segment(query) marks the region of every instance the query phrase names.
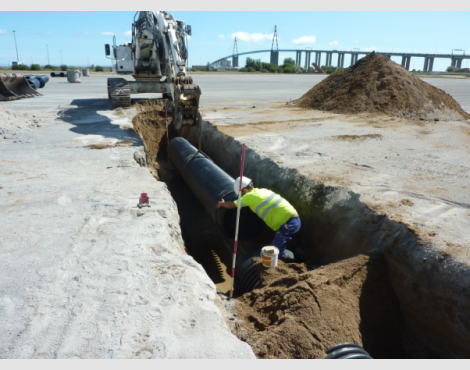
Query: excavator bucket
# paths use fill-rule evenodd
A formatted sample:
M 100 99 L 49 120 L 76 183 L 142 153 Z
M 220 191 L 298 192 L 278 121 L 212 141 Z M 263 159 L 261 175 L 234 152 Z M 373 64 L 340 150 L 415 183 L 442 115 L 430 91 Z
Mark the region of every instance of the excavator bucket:
M 0 74 L 0 100 L 12 100 L 20 98 L 25 98 L 37 96 L 42 95 L 35 91 L 30 85 L 27 79 L 21 74 Z

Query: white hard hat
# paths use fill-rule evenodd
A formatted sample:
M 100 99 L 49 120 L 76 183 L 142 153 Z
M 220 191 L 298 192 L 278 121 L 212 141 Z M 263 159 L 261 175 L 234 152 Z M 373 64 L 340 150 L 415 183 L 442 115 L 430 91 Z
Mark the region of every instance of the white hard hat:
M 235 180 L 234 185 L 234 190 L 237 196 L 239 195 L 240 177 L 239 177 Z M 243 176 L 242 181 L 242 189 L 249 185 L 252 181 L 250 178 Z

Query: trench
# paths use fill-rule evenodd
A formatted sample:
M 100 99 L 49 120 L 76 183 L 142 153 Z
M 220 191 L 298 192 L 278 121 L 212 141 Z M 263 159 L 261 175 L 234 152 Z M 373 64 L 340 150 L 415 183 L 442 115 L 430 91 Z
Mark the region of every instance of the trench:
M 133 119 L 134 129 L 144 141 L 149 171 L 157 180 L 165 182 L 177 206 L 180 219 L 180 225 L 185 246 L 186 252 L 202 265 L 208 275 L 214 283 L 219 292 L 228 295 L 231 288 L 231 268 L 232 262 L 233 240 L 227 237 L 216 225 L 211 217 L 186 183 L 175 165 L 169 160 L 164 110 L 165 100 L 158 100 L 153 102 L 145 101 L 138 103 L 138 115 Z M 250 237 L 248 241 L 241 239 L 238 246 L 238 255 L 242 256 L 254 250 L 259 246 L 268 245 L 274 234 L 269 228 L 263 227 L 256 237 Z M 235 213 L 233 210 L 225 222 L 228 234 L 233 232 Z M 172 139 L 178 136 L 169 118 L 168 137 Z M 253 215 L 248 215 L 252 217 L 248 222 L 253 221 Z
M 333 340 L 344 341 L 348 338 L 345 317 L 351 311 L 357 311 L 351 322 L 358 321 L 357 338 L 374 358 L 437 358 L 468 357 L 468 352 L 455 323 L 435 319 L 451 301 L 454 305 L 453 320 L 461 314 L 457 309 L 468 304 L 455 298 L 463 288 L 453 280 L 446 285 L 441 283 L 432 268 L 425 271 L 417 267 L 424 255 L 416 249 L 423 244 L 406 226 L 374 212 L 359 201 L 360 195 L 342 187 L 328 187 L 300 175 L 295 169 L 281 168 L 268 158 L 263 158 L 247 147 L 245 174 L 254 180 L 255 186 L 268 188 L 282 195 L 294 205 L 302 218 L 302 228 L 288 246 L 301 260 L 306 268 L 294 268 L 294 272 L 303 279 L 305 274 L 355 261 L 355 256 L 364 255 L 369 259 L 362 266 L 364 281 L 353 289 L 352 301 L 328 293 L 325 303 L 341 307 L 330 320 L 334 325 L 322 329 L 339 334 Z M 155 178 L 166 183 L 177 205 L 180 216 L 182 233 L 187 252 L 201 264 L 220 292 L 226 295 L 230 287 L 230 271 L 233 241 L 223 234 L 187 185 L 174 164 L 169 162 L 163 101 L 147 104 L 133 120 L 135 130 L 141 137 L 145 145 L 149 169 Z M 250 344 L 258 358 L 307 358 L 311 352 L 302 352 L 298 348 L 307 347 L 305 342 L 298 343 L 296 348 L 288 349 L 282 338 L 289 338 L 289 331 L 276 334 L 276 326 L 280 326 L 286 319 L 275 322 L 279 315 L 272 310 L 272 297 L 281 296 L 299 281 L 289 282 L 284 291 L 278 287 L 283 284 L 276 281 L 272 285 L 277 288 L 273 291 L 267 282 L 262 288 L 238 298 L 242 307 L 255 306 L 256 302 L 266 300 L 266 306 L 259 307 L 259 312 L 245 312 L 245 329 L 242 322 L 232 331 Z M 220 168 L 234 178 L 238 176 L 241 144 L 236 140 L 219 132 L 207 122 L 203 122 L 202 135 L 202 148 Z M 255 238 L 239 244 L 238 256 L 255 256 L 262 246 L 269 245 L 274 233 L 266 227 Z M 357 274 L 348 272 L 337 278 L 327 280 L 320 290 L 341 289 Z M 323 350 L 328 340 L 313 332 L 313 339 L 305 335 L 305 341 L 314 343 Z M 197 147 L 199 130 L 187 129 L 182 136 Z M 298 320 L 305 328 L 307 317 L 313 313 L 309 308 L 308 313 L 299 311 Z M 170 124 L 169 139 L 178 136 Z M 254 340 L 267 343 L 264 347 L 257 348 Z M 283 267 L 279 271 L 288 275 L 293 272 Z M 294 326 L 291 333 L 296 333 L 295 340 L 301 336 Z M 277 336 L 282 339 L 277 342 L 268 342 Z M 433 285 L 440 288 L 431 293 Z M 303 301 L 307 295 L 298 298 Z

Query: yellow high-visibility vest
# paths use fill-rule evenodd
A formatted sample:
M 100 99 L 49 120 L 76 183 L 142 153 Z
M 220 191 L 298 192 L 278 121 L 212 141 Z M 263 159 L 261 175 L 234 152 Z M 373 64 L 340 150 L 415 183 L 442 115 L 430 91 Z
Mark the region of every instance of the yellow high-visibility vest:
M 254 188 L 253 190 L 246 194 L 241 198 L 241 207 L 245 207 L 247 206 L 263 220 L 272 230 L 276 231 L 293 216 L 296 212 L 295 208 L 286 200 L 279 195 L 267 189 L 262 189 Z M 233 202 L 238 206 L 237 200 Z

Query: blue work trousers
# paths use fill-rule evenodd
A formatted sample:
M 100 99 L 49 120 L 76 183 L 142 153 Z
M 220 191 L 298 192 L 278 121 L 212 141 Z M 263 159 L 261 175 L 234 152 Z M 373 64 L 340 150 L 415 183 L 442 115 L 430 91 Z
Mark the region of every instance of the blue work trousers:
M 275 236 L 271 244 L 272 246 L 276 246 L 280 252 L 279 257 L 284 259 L 287 244 L 292 238 L 294 234 L 298 232 L 301 226 L 300 218 L 292 218 L 281 226 L 279 230 L 275 232 Z

